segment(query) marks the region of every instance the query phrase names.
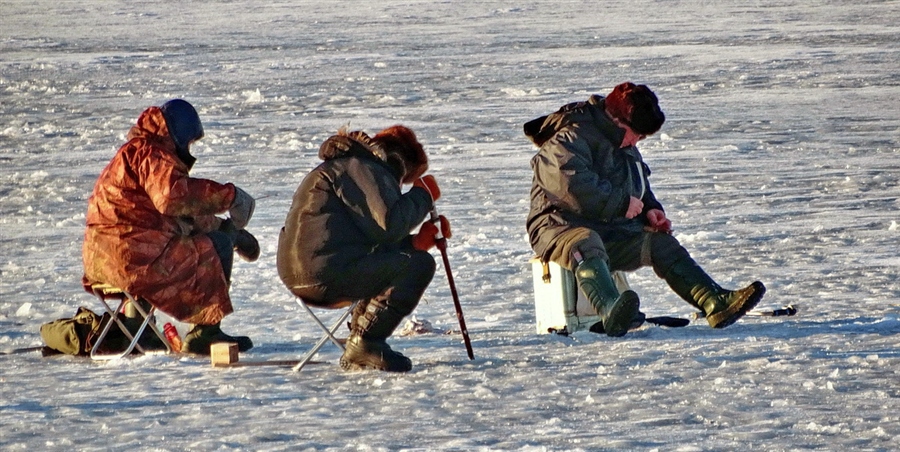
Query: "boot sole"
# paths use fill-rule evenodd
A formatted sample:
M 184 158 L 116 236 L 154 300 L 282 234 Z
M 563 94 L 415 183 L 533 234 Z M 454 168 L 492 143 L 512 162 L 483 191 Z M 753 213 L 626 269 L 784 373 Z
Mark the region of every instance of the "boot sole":
M 733 324 L 748 312 L 755 307 L 762 298 L 766 291 L 765 286 L 760 281 L 756 281 L 750 285 L 754 290 L 747 298 L 740 302 L 732 304 L 729 308 L 720 312 L 707 317 L 709 325 L 713 328 L 719 329 L 727 327 Z
M 620 337 L 625 335 L 631 327 L 633 321 L 639 314 L 639 310 L 640 304 L 638 295 L 634 292 L 629 290 L 622 293 L 616 303 L 603 323 L 604 330 L 607 336 L 614 337 Z

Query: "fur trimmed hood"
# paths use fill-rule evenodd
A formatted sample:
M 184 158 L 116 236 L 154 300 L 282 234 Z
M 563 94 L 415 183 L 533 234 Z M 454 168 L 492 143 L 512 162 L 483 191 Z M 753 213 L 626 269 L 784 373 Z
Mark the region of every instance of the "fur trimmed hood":
M 347 127 L 342 127 L 337 134 L 327 139 L 320 147 L 318 155 L 323 161 L 348 156 L 373 156 L 387 165 L 401 183 L 411 184 L 428 170 L 428 160 L 424 150 L 412 130 L 400 125 L 395 125 L 380 132 L 372 137 L 362 131 L 349 131 Z
M 379 132 L 371 139 L 386 152 L 387 162 L 392 166 L 402 166 L 403 172 L 402 183 L 409 184 L 420 178 L 428 169 L 428 159 L 423 147 L 412 130 L 402 125 L 394 125 Z
M 337 133 L 325 140 L 320 147 L 318 157 L 324 161 L 347 156 L 360 152 L 373 155 L 380 160 L 385 161 L 386 155 L 383 149 L 376 143 L 364 131 L 349 131 L 347 127 L 342 127 Z

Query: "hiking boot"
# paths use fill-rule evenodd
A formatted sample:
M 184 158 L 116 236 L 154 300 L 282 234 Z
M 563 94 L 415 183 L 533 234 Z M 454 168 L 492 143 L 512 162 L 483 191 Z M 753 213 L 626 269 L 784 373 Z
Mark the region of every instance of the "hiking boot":
M 412 369 L 411 361 L 403 355 L 392 350 L 386 342 L 406 315 L 414 309 L 419 300 L 408 297 L 397 298 L 393 287 L 389 287 L 380 294 L 368 300 L 361 300 L 353 310 L 350 323 L 351 333 L 345 344 L 346 348 L 340 360 L 341 367 L 346 370 L 372 369 L 393 372 L 408 372 Z
M 245 336 L 230 336 L 221 331 L 220 324 L 219 323 L 212 325 L 196 325 L 184 338 L 181 352 L 203 355 L 209 355 L 211 344 L 219 342 L 237 343 L 240 352 L 244 352 L 250 350 L 253 346 L 251 339 Z
M 346 341 L 346 349 L 340 359 L 340 365 L 344 370 L 351 371 L 371 369 L 392 372 L 409 372 L 412 367 L 411 360 L 399 353 L 392 350 L 388 344 L 382 340 L 365 339 L 358 335 L 354 334 Z

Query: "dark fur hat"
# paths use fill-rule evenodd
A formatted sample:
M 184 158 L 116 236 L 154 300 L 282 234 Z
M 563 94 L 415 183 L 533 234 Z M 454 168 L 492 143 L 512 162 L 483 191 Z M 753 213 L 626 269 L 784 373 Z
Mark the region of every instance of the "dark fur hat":
M 645 85 L 636 85 L 630 82 L 626 82 L 616 86 L 610 94 L 605 98 L 606 111 L 612 116 L 631 128 L 634 132 L 644 135 L 652 135 L 660 129 L 665 120 L 665 116 L 659 107 L 656 95 Z
M 403 169 L 402 183 L 412 183 L 423 175 L 428 169 L 428 160 L 425 151 L 412 130 L 402 125 L 396 125 L 385 129 L 375 135 L 372 139 L 385 153 L 388 163 L 394 165 L 402 165 Z

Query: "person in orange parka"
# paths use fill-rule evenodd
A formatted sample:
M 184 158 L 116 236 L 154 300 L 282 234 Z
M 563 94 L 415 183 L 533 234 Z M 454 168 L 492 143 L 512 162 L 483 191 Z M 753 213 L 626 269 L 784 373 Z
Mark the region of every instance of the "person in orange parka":
M 220 320 L 234 310 L 228 293 L 234 251 L 250 262 L 259 257 L 259 245 L 255 238 L 244 229 L 253 213 L 255 202 L 251 196 L 231 183 L 221 184 L 208 179 L 192 178 L 188 174 L 196 160 L 189 152 L 190 144 L 203 137 L 203 129 L 197 112 L 191 104 L 177 98 L 159 106 L 145 109 L 128 133 L 128 142 L 120 148 L 98 178 L 88 203 L 83 249 L 84 287 L 89 291 L 92 284 L 103 283 L 119 287 L 181 321 L 196 325 L 183 340 L 183 352 L 208 354 L 212 342 L 236 342 L 242 352 L 253 346 L 249 337 L 227 335 L 220 330 Z M 229 212 L 230 218 L 224 219 L 215 215 Z

